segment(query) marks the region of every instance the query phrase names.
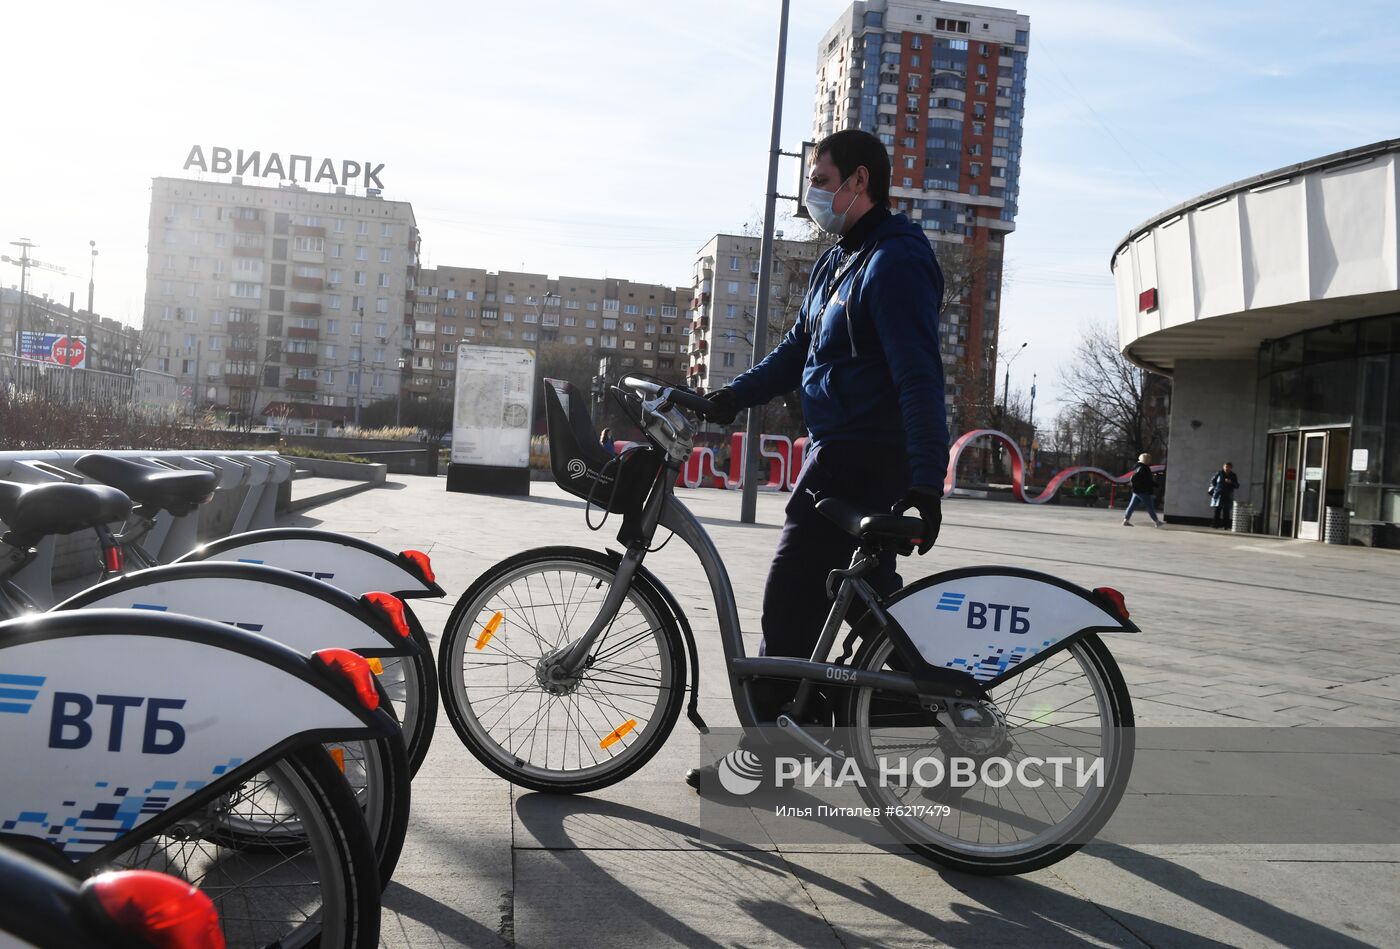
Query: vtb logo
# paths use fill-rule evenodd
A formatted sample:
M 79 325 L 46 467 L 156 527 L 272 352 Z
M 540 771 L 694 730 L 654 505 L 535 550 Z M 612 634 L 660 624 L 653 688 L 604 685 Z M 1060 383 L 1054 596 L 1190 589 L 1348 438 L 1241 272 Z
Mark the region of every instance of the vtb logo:
M 966 628 L 979 630 L 990 629 L 995 632 L 1007 632 L 1018 635 L 1030 633 L 1030 607 L 968 600 L 965 593 L 943 591 L 935 608 L 939 611 L 961 612 L 965 605 L 967 609 Z
M 139 731 L 140 752 L 144 754 L 169 755 L 179 752 L 187 739 L 183 725 L 162 715 L 185 707 L 187 700 L 181 699 L 103 694 L 89 696 L 83 693 L 55 691 L 49 727 L 48 747 L 59 749 L 80 749 L 88 747 L 104 725 L 106 729 L 106 751 L 119 752 L 137 742 L 133 732 Z M 141 725 L 127 728 L 129 709 Z

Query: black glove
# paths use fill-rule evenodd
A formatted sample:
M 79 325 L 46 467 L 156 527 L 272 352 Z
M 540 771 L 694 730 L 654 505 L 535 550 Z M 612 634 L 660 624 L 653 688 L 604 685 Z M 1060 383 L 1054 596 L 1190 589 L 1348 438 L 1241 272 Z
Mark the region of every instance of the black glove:
M 725 425 L 732 423 L 741 409 L 738 396 L 731 387 L 725 386 L 704 396 L 711 403 L 711 408 L 706 414 L 707 420 L 718 424 Z
M 936 489 L 916 486 L 911 488 L 902 500 L 894 506 L 893 513 L 902 514 L 910 508 L 915 508 L 923 523 L 923 534 L 917 550 L 920 555 L 925 554 L 934 544 L 939 534 L 941 526 L 941 492 Z

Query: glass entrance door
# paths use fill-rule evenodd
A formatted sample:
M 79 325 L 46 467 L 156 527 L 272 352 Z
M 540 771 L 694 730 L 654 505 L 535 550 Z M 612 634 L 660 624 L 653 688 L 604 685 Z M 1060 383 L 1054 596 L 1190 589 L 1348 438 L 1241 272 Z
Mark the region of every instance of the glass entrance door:
M 1269 449 L 1269 476 L 1265 531 L 1278 536 L 1294 538 L 1297 510 L 1300 433 L 1296 431 L 1271 435 Z
M 1318 540 L 1321 536 L 1321 520 L 1324 508 L 1323 493 L 1326 480 L 1326 452 L 1328 436 L 1327 432 L 1308 432 L 1303 435 L 1302 464 L 1300 470 L 1297 533 L 1299 539 Z

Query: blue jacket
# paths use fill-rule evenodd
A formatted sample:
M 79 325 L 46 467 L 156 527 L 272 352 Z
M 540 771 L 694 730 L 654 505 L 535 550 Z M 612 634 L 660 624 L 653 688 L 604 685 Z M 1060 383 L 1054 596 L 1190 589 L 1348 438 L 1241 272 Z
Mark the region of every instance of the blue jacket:
M 816 262 L 796 323 L 776 348 L 756 366 L 736 378 L 731 385 L 742 407 L 757 405 L 801 386 L 802 407 L 811 437 L 816 444 L 847 441 L 902 445 L 909 455 L 913 485 L 942 490 L 949 454 L 943 366 L 938 343 L 938 317 L 945 281 L 924 231 L 897 213 L 878 224 L 859 246 L 848 251 L 835 244 Z

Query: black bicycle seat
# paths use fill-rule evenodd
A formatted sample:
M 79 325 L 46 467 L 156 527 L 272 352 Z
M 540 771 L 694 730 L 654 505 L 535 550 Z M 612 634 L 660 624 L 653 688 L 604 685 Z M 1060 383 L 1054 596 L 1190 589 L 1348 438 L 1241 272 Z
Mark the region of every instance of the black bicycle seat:
M 872 514 L 860 510 L 845 502 L 833 497 L 827 497 L 819 500 L 815 506 L 820 513 L 850 535 L 860 539 L 880 539 L 916 542 L 922 539 L 923 533 L 922 519 L 887 513 Z
M 131 500 L 121 491 L 109 486 L 76 484 L 59 482 L 31 485 L 0 481 L 0 518 L 17 538 L 31 542 L 46 536 L 69 533 L 103 524 L 126 520 L 131 510 Z
M 175 516 L 184 516 L 212 497 L 219 477 L 213 472 L 165 469 L 134 460 L 97 453 L 91 453 L 80 457 L 74 466 L 77 471 L 122 491 L 138 504 L 157 511 L 167 511 Z

